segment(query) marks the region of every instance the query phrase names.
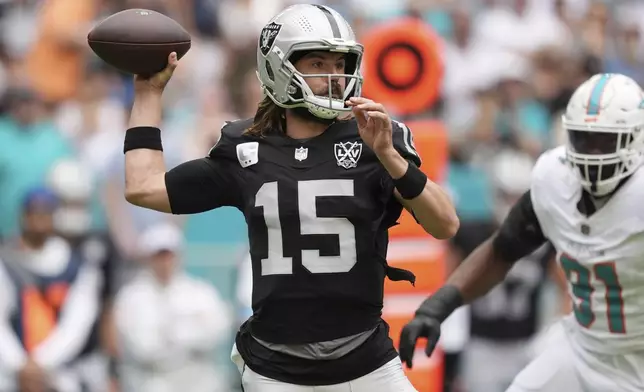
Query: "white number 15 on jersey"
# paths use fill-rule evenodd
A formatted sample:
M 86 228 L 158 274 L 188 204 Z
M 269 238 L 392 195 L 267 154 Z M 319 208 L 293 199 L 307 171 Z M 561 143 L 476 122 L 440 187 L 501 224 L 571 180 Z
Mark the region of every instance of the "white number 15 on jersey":
M 317 217 L 316 204 L 316 198 L 329 196 L 348 197 L 354 196 L 354 181 L 349 179 L 337 180 L 311 180 L 298 182 L 298 206 L 300 221 L 300 234 L 305 235 L 324 234 L 338 236 L 340 253 L 336 256 L 321 256 L 319 250 L 301 250 L 302 265 L 312 273 L 342 273 L 350 271 L 357 261 L 355 231 L 355 227 L 347 218 L 335 217 Z M 293 262 L 292 257 L 285 257 L 283 251 L 283 236 L 279 214 L 278 182 L 270 182 L 262 185 L 256 195 L 255 207 L 263 207 L 265 221 L 268 233 L 268 257 L 261 260 L 261 275 L 293 274 Z

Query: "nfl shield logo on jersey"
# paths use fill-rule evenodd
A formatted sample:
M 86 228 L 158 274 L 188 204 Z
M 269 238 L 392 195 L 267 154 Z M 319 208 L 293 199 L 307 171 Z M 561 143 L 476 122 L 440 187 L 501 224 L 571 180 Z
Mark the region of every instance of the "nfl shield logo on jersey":
M 345 142 L 343 143 L 335 143 L 334 151 L 338 166 L 348 169 L 356 167 L 362 151 L 362 143 L 358 142 Z
M 308 148 L 300 147 L 296 149 L 295 150 L 295 154 L 294 156 L 296 160 L 301 161 L 307 159 L 308 155 Z

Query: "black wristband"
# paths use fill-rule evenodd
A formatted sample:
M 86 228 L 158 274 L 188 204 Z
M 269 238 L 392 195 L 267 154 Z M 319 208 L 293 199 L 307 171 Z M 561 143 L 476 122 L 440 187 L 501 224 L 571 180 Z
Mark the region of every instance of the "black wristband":
M 442 322 L 457 309 L 463 304 L 463 298 L 459 289 L 451 285 L 445 285 L 423 302 L 416 312 L 416 315 L 421 315 L 435 318 Z
M 417 166 L 410 162 L 409 161 L 408 167 L 404 175 L 398 179 L 394 179 L 394 185 L 404 200 L 409 200 L 414 199 L 422 193 L 427 182 L 427 177 Z
M 155 127 L 136 127 L 127 129 L 124 142 L 124 153 L 136 149 L 148 149 L 152 150 L 163 151 L 160 129 Z

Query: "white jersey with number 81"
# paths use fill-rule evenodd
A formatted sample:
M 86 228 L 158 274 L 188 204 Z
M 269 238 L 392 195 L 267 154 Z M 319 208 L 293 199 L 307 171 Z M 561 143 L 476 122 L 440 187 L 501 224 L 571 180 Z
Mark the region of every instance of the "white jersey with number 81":
M 534 169 L 531 190 L 532 203 L 544 234 L 556 248 L 558 260 L 567 277 L 579 333 L 575 334 L 581 346 L 591 351 L 609 354 L 616 354 L 644 350 L 644 170 L 638 169 L 631 177 L 605 204 L 588 218 L 576 208 L 581 198 L 582 188 L 574 170 L 565 159 L 565 147 L 558 147 L 542 155 Z

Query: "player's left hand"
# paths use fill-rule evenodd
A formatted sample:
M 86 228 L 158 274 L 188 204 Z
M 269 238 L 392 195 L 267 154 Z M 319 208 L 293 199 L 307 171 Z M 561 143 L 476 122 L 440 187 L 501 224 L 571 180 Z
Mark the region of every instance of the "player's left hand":
M 440 337 L 440 330 L 441 322 L 435 318 L 423 315 L 416 315 L 413 319 L 404 326 L 401 332 L 399 344 L 399 354 L 402 361 L 411 369 L 413 365 L 413 358 L 417 341 L 422 337 L 428 339 L 425 350 L 426 356 L 431 356 L 437 344 Z
M 347 106 L 351 107 L 357 121 L 359 134 L 364 142 L 378 155 L 385 154 L 394 150 L 392 139 L 392 122 L 383 105 L 362 97 L 353 97 L 346 101 Z

